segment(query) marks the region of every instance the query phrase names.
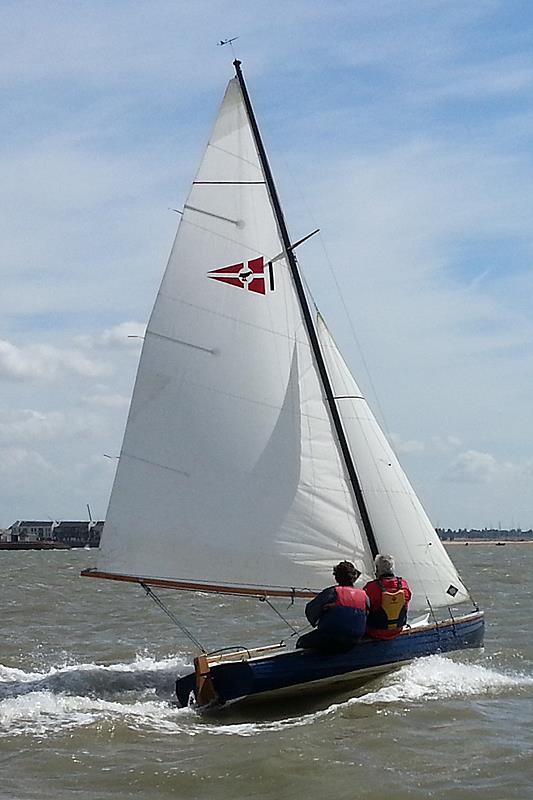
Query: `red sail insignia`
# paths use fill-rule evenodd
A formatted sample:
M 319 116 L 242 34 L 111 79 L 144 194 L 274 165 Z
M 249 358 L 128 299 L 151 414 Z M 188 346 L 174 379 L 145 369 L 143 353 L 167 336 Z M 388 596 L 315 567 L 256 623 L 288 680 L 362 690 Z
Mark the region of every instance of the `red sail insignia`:
M 256 293 L 266 295 L 266 283 L 265 266 L 263 257 L 258 257 L 247 262 L 243 262 L 226 267 L 213 270 L 207 273 L 208 277 L 221 282 Z M 269 276 L 269 288 L 271 292 L 274 288 L 273 283 L 272 266 L 269 262 L 268 266 Z

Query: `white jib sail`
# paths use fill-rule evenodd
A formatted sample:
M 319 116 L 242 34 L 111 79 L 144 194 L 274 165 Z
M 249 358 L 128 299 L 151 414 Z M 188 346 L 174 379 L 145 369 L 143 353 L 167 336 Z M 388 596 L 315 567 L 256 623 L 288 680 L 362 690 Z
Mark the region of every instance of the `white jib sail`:
M 216 123 L 188 200 L 146 334 L 102 541 L 98 569 L 110 573 L 240 587 L 320 588 L 332 582 L 331 566 L 343 558 L 354 561 L 368 575 L 372 560 L 334 438 L 289 270 L 284 258 L 269 264 L 283 249 L 237 79 L 229 83 Z
M 433 608 L 451 605 L 469 599 L 469 595 L 395 455 L 342 357 L 322 318 L 318 315 L 318 333 L 337 403 L 376 540 L 380 552 L 393 554 L 396 565 L 396 574 L 406 578 L 413 592 L 412 609 L 428 608 L 428 601 Z

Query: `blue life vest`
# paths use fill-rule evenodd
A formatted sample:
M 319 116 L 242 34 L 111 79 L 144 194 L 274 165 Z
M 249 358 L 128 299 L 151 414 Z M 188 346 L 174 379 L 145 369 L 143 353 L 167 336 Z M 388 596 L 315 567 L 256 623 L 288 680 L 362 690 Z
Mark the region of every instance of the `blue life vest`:
M 362 589 L 344 586 L 336 586 L 336 605 L 326 610 L 321 616 L 318 623 L 318 630 L 333 636 L 347 637 L 357 639 L 364 635 L 366 627 L 367 608 L 366 603 L 366 594 Z

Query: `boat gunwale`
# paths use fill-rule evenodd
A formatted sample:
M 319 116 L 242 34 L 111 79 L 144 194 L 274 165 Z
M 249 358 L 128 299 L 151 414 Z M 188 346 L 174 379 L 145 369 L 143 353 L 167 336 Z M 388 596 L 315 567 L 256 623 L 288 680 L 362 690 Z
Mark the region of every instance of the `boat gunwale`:
M 259 661 L 265 658 L 275 658 L 279 656 L 296 655 L 304 653 L 304 649 L 287 650 L 284 641 L 276 644 L 247 648 L 243 647 L 226 653 L 219 653 L 215 652 L 206 654 L 210 666 L 215 667 L 219 664 L 231 663 L 239 661 L 248 662 Z M 479 619 L 483 619 L 485 615 L 483 611 L 476 611 L 459 617 L 450 618 L 437 622 L 433 622 L 423 625 L 417 625 L 413 627 L 406 625 L 400 634 L 392 639 L 374 639 L 370 636 L 366 636 L 361 640 L 361 644 L 369 644 L 373 642 L 380 642 L 393 641 L 401 636 L 411 636 L 433 630 L 437 631 L 441 628 L 446 628 L 465 624 Z
M 213 653 L 212 657 L 208 652 L 207 657 L 210 665 L 215 667 L 219 664 L 231 662 L 256 662 L 266 658 L 273 658 L 304 653 L 305 649 L 284 650 L 285 643 L 248 648 L 240 648 L 232 652 L 221 654 Z M 484 612 L 479 610 L 462 616 L 412 627 L 407 624 L 398 636 L 388 640 L 373 638 L 366 635 L 359 644 L 381 643 L 394 640 L 404 636 L 409 636 L 434 630 L 438 632 L 439 629 L 461 625 L 476 621 L 484 618 Z

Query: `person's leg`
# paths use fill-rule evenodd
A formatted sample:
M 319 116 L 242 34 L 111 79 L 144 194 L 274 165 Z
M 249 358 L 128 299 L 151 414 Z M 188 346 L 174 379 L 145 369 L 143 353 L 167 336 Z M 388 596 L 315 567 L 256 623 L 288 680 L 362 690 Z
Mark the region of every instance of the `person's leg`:
M 319 629 L 314 629 L 298 638 L 296 644 L 296 648 L 313 649 L 320 649 L 320 647 L 323 642 L 323 635 L 317 630 Z
M 296 643 L 296 648 L 313 649 L 321 652 L 334 654 L 348 651 L 357 644 L 359 640 L 352 637 L 335 636 L 316 629 L 299 637 Z

